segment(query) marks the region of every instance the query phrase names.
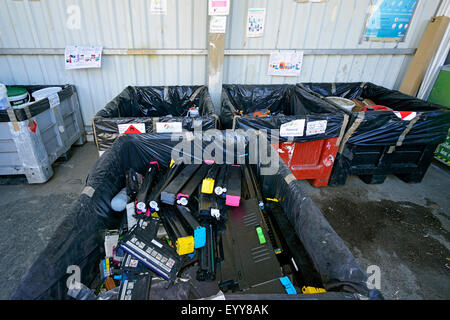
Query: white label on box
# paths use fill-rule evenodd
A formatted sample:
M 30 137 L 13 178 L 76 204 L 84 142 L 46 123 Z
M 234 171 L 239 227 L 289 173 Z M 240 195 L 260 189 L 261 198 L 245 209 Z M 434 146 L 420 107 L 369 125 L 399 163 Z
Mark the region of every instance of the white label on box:
M 54 93 L 56 94 L 53 94 L 49 96 L 48 97 L 49 102 L 50 106 L 50 108 L 53 108 L 59 105 L 60 103 L 60 101 L 58 93 Z
M 159 133 L 182 133 L 182 122 L 160 122 L 156 123 L 156 132 Z
M 141 133 L 145 133 L 145 123 L 131 123 L 127 124 L 118 124 L 119 135 L 120 134 L 126 134 Z
M 307 125 L 306 134 L 307 136 L 312 135 L 318 134 L 325 133 L 327 126 L 327 120 L 318 120 L 320 121 L 316 121 L 308 122 Z
M 301 119 L 292 121 L 289 122 L 281 125 L 280 128 L 280 136 L 286 137 L 290 137 L 303 136 L 304 132 L 305 121 L 304 119 Z

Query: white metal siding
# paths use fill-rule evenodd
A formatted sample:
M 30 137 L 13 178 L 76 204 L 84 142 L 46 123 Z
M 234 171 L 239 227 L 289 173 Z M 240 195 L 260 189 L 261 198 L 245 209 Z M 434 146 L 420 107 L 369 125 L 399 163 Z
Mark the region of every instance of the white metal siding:
M 199 49 L 206 50 L 207 30 L 207 0 L 168 0 L 168 16 L 150 15 L 150 0 L 42 0 L 38 1 L 16 0 L 0 0 L 0 48 L 46 48 L 61 49 L 68 45 L 99 45 L 111 49 Z M 103 55 L 102 69 L 64 70 L 64 59 L 62 55 L 0 55 L 0 82 L 8 84 L 74 84 L 78 92 L 85 125 L 90 126 L 91 119 L 97 111 L 129 85 L 186 85 L 206 83 L 206 55 L 164 55 L 160 56 L 136 55 Z M 81 30 L 70 30 L 65 26 L 68 16 L 67 9 L 70 5 L 79 5 L 81 12 Z
M 150 0 L 0 0 L 0 48 L 12 49 L 26 48 L 62 50 L 67 45 L 100 45 L 107 49 L 192 49 L 207 50 L 207 0 L 168 0 L 168 16 L 150 15 Z M 293 0 L 232 0 L 226 39 L 226 50 L 344 49 L 377 48 L 394 48 L 394 43 L 359 42 L 369 0 L 330 0 L 324 3 L 297 3 Z M 78 91 L 85 124 L 89 127 L 92 116 L 128 85 L 176 85 L 207 84 L 207 56 L 203 54 L 159 55 L 104 55 L 102 69 L 65 70 L 62 56 L 60 52 L 54 55 L 0 55 L 0 82 L 8 84 L 74 84 Z M 306 55 L 300 77 L 271 77 L 267 75 L 268 55 L 237 56 L 225 55 L 223 83 L 263 83 L 353 81 L 370 81 L 393 89 L 398 86 L 411 60 L 411 55 Z M 398 48 L 416 48 L 430 19 L 438 8 L 440 0 L 420 0 L 405 42 L 398 44 Z M 255 39 L 245 39 L 247 8 L 266 8 L 266 21 L 264 37 Z M 70 5 L 78 5 L 81 10 L 81 30 L 71 30 L 65 26 L 69 15 L 67 10 Z
M 435 13 L 441 0 L 420 0 L 405 41 L 397 44 L 377 42 L 359 42 L 366 16 L 366 11 L 371 0 L 332 0 L 322 3 L 298 3 L 293 0 L 246 0 L 232 2 L 229 28 L 227 33 L 226 50 L 256 49 L 265 50 L 340 49 L 396 48 L 417 48 L 429 20 Z M 225 57 L 224 68 L 224 83 L 277 83 L 370 81 L 391 88 L 397 88 L 411 60 L 411 55 L 305 55 L 303 69 L 299 77 L 275 77 L 267 75 L 269 55 L 253 56 L 230 55 Z M 266 8 L 266 20 L 263 38 L 245 38 L 247 12 L 248 8 Z

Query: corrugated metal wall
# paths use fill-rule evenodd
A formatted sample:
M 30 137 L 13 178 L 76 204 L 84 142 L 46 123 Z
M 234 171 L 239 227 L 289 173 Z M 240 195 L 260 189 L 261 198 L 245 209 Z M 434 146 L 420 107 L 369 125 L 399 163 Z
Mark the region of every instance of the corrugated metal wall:
M 74 84 L 78 90 L 85 124 L 89 127 L 92 116 L 128 85 L 148 85 L 205 84 L 207 80 L 207 10 L 207 0 L 168 0 L 168 15 L 164 16 L 150 15 L 150 0 L 0 0 L 0 48 L 55 49 L 54 54 L 0 55 L 0 82 L 8 84 Z M 315 81 L 371 81 L 390 88 L 397 88 L 412 57 L 403 55 L 305 55 L 301 77 L 267 77 L 268 55 L 234 55 L 233 50 L 333 49 L 382 48 L 393 48 L 395 44 L 367 42 L 358 44 L 370 0 L 330 0 L 324 3 L 298 3 L 293 0 L 232 0 L 226 39 L 226 54 L 224 64 L 224 83 L 275 83 Z M 162 49 L 181 50 L 180 54 L 148 55 L 104 54 L 102 69 L 65 70 L 62 54 L 66 45 L 100 45 L 107 49 Z M 428 22 L 439 6 L 440 0 L 420 0 L 405 42 L 398 44 L 398 48 L 416 48 Z M 264 38 L 246 39 L 245 35 L 247 8 L 266 8 L 266 21 Z M 68 9 L 73 5 L 80 7 L 81 26 L 80 30 L 67 28 L 67 20 L 71 13 Z M 196 54 L 183 53 L 187 49 L 197 49 L 201 52 Z
M 48 48 L 61 49 L 68 45 L 99 45 L 111 49 L 139 49 L 143 48 L 162 49 L 206 49 L 207 31 L 207 0 L 168 0 L 168 16 L 150 15 L 150 0 L 42 0 L 38 1 L 16 0 L 0 0 L 0 48 Z M 78 91 L 85 124 L 90 127 L 93 115 L 128 85 L 149 85 L 206 84 L 206 55 L 165 55 L 159 56 L 137 55 L 104 55 L 101 69 L 65 70 L 63 55 L 0 55 L 0 82 L 11 84 L 57 84 L 70 83 L 75 85 Z M 72 30 L 65 26 L 70 15 L 66 12 L 71 5 L 79 5 L 81 14 L 81 30 Z
M 357 49 L 380 48 L 396 48 L 396 43 L 365 42 L 359 43 L 366 17 L 366 12 L 371 0 L 332 0 L 322 3 L 300 3 L 290 0 L 285 1 L 273 0 L 251 0 L 247 1 L 233 1 L 231 6 L 230 23 L 227 34 L 226 49 L 286 50 L 291 49 Z M 267 75 L 269 55 L 253 56 L 230 56 L 225 57 L 224 68 L 224 83 L 277 83 L 370 81 L 391 88 L 398 88 L 401 81 L 411 60 L 411 55 L 305 55 L 303 69 L 299 77 L 273 77 Z M 405 41 L 397 44 L 397 48 L 417 48 L 429 20 L 435 14 L 441 0 L 420 0 Z M 246 38 L 245 33 L 247 13 L 248 8 L 266 8 L 266 22 L 263 38 Z

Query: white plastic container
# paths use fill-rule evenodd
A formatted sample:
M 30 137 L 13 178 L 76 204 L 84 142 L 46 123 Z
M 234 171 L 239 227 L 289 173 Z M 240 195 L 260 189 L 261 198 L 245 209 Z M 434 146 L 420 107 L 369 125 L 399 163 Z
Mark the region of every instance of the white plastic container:
M 34 92 L 33 91 L 32 96 L 36 101 L 47 98 L 52 95 L 57 93 L 61 91 L 63 89 L 60 87 L 48 87 Z
M 0 110 L 5 110 L 10 108 L 11 106 L 8 99 L 7 90 L 6 86 L 4 84 L 0 84 Z
M 336 97 L 333 96 L 325 98 L 333 102 L 343 108 L 351 112 L 354 107 L 355 107 L 355 103 L 351 100 L 340 97 Z

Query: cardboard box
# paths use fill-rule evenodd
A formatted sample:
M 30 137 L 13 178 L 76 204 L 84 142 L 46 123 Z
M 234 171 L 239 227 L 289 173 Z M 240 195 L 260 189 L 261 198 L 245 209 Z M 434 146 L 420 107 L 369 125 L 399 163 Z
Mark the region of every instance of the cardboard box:
M 415 55 L 405 76 L 399 90 L 404 93 L 412 96 L 416 96 L 430 63 L 432 60 L 440 45 L 450 22 L 450 18 L 445 16 L 441 16 L 439 17 L 433 17 L 429 23 Z

